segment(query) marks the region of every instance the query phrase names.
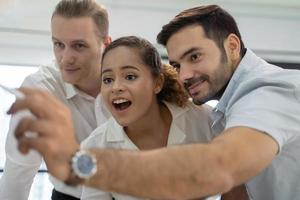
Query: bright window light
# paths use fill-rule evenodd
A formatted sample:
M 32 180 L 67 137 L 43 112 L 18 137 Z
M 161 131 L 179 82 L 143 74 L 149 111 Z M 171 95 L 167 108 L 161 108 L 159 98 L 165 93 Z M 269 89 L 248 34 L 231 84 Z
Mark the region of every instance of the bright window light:
M 25 77 L 32 73 L 36 72 L 38 69 L 37 67 L 29 66 L 24 66 L 0 65 L 0 83 L 8 87 L 14 88 L 18 88 L 22 83 Z M 5 161 L 5 145 L 6 137 L 8 130 L 10 116 L 5 114 L 7 110 L 11 104 L 14 100 L 13 96 L 7 93 L 0 89 L 0 169 L 3 169 Z M 30 193 L 29 200 L 48 200 L 51 196 L 52 185 L 49 181 L 47 173 L 39 173 L 35 178 Z M 41 169 L 45 169 L 45 165 L 42 165 Z

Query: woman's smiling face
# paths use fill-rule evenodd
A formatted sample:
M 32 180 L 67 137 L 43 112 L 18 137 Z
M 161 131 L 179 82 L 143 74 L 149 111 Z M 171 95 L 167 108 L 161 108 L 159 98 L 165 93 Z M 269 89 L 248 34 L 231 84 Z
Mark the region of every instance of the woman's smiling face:
M 124 127 L 141 120 L 151 112 L 151 108 L 157 104 L 156 96 L 158 84 L 151 73 L 150 68 L 144 64 L 137 49 L 131 47 L 119 46 L 108 51 L 103 58 L 102 67 L 102 77 L 101 94 L 106 105 L 109 110 L 118 123 Z

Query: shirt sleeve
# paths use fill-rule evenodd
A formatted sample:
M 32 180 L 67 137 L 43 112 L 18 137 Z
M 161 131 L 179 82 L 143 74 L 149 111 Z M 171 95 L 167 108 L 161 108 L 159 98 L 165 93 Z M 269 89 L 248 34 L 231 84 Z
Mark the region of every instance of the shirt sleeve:
M 256 129 L 272 137 L 279 145 L 279 150 L 281 150 L 282 146 L 291 142 L 297 137 L 300 126 L 299 120 L 300 112 L 299 100 L 297 99 L 295 95 L 300 89 L 292 86 L 285 85 L 281 87 L 278 85 L 266 85 L 250 92 L 243 96 L 230 106 L 226 112 L 226 129 L 231 127 L 240 126 L 244 126 Z
M 10 123 L 5 146 L 6 160 L 3 174 L 0 180 L 0 199 L 18 200 L 27 199 L 29 194 L 30 190 L 34 177 L 37 172 L 42 161 L 42 157 L 35 151 L 31 150 L 28 154 L 24 155 L 19 152 L 17 146 L 17 141 L 14 135 L 14 132 L 21 118 L 33 116 L 27 111 L 21 111 L 11 117 Z M 21 86 L 28 86 L 37 87 L 34 81 L 29 76 L 25 80 Z
M 8 158 L 6 158 L 5 167 L 4 166 L 4 171 L 0 180 L 0 199 L 5 200 L 5 199 L 14 200 L 27 200 L 29 195 L 30 189 L 34 179 L 34 177 L 36 173 L 39 168 L 39 165 L 33 166 L 26 166 L 18 164 Z

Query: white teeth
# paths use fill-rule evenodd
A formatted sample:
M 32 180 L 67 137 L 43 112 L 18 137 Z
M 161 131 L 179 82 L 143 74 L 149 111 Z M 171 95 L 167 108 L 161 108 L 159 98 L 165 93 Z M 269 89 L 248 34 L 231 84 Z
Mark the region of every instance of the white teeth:
M 116 104 L 120 104 L 126 102 L 130 101 L 129 100 L 123 99 L 116 99 L 118 100 L 114 100 L 113 103 Z

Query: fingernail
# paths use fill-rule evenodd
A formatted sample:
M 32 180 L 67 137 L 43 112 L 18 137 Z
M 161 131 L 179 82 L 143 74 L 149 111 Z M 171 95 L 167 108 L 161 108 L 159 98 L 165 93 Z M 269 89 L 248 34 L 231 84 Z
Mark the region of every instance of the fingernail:
M 12 114 L 12 109 L 11 108 L 5 113 L 9 114 Z
M 13 109 L 12 109 L 14 104 L 12 104 L 9 109 L 6 113 L 9 114 L 13 114 Z

